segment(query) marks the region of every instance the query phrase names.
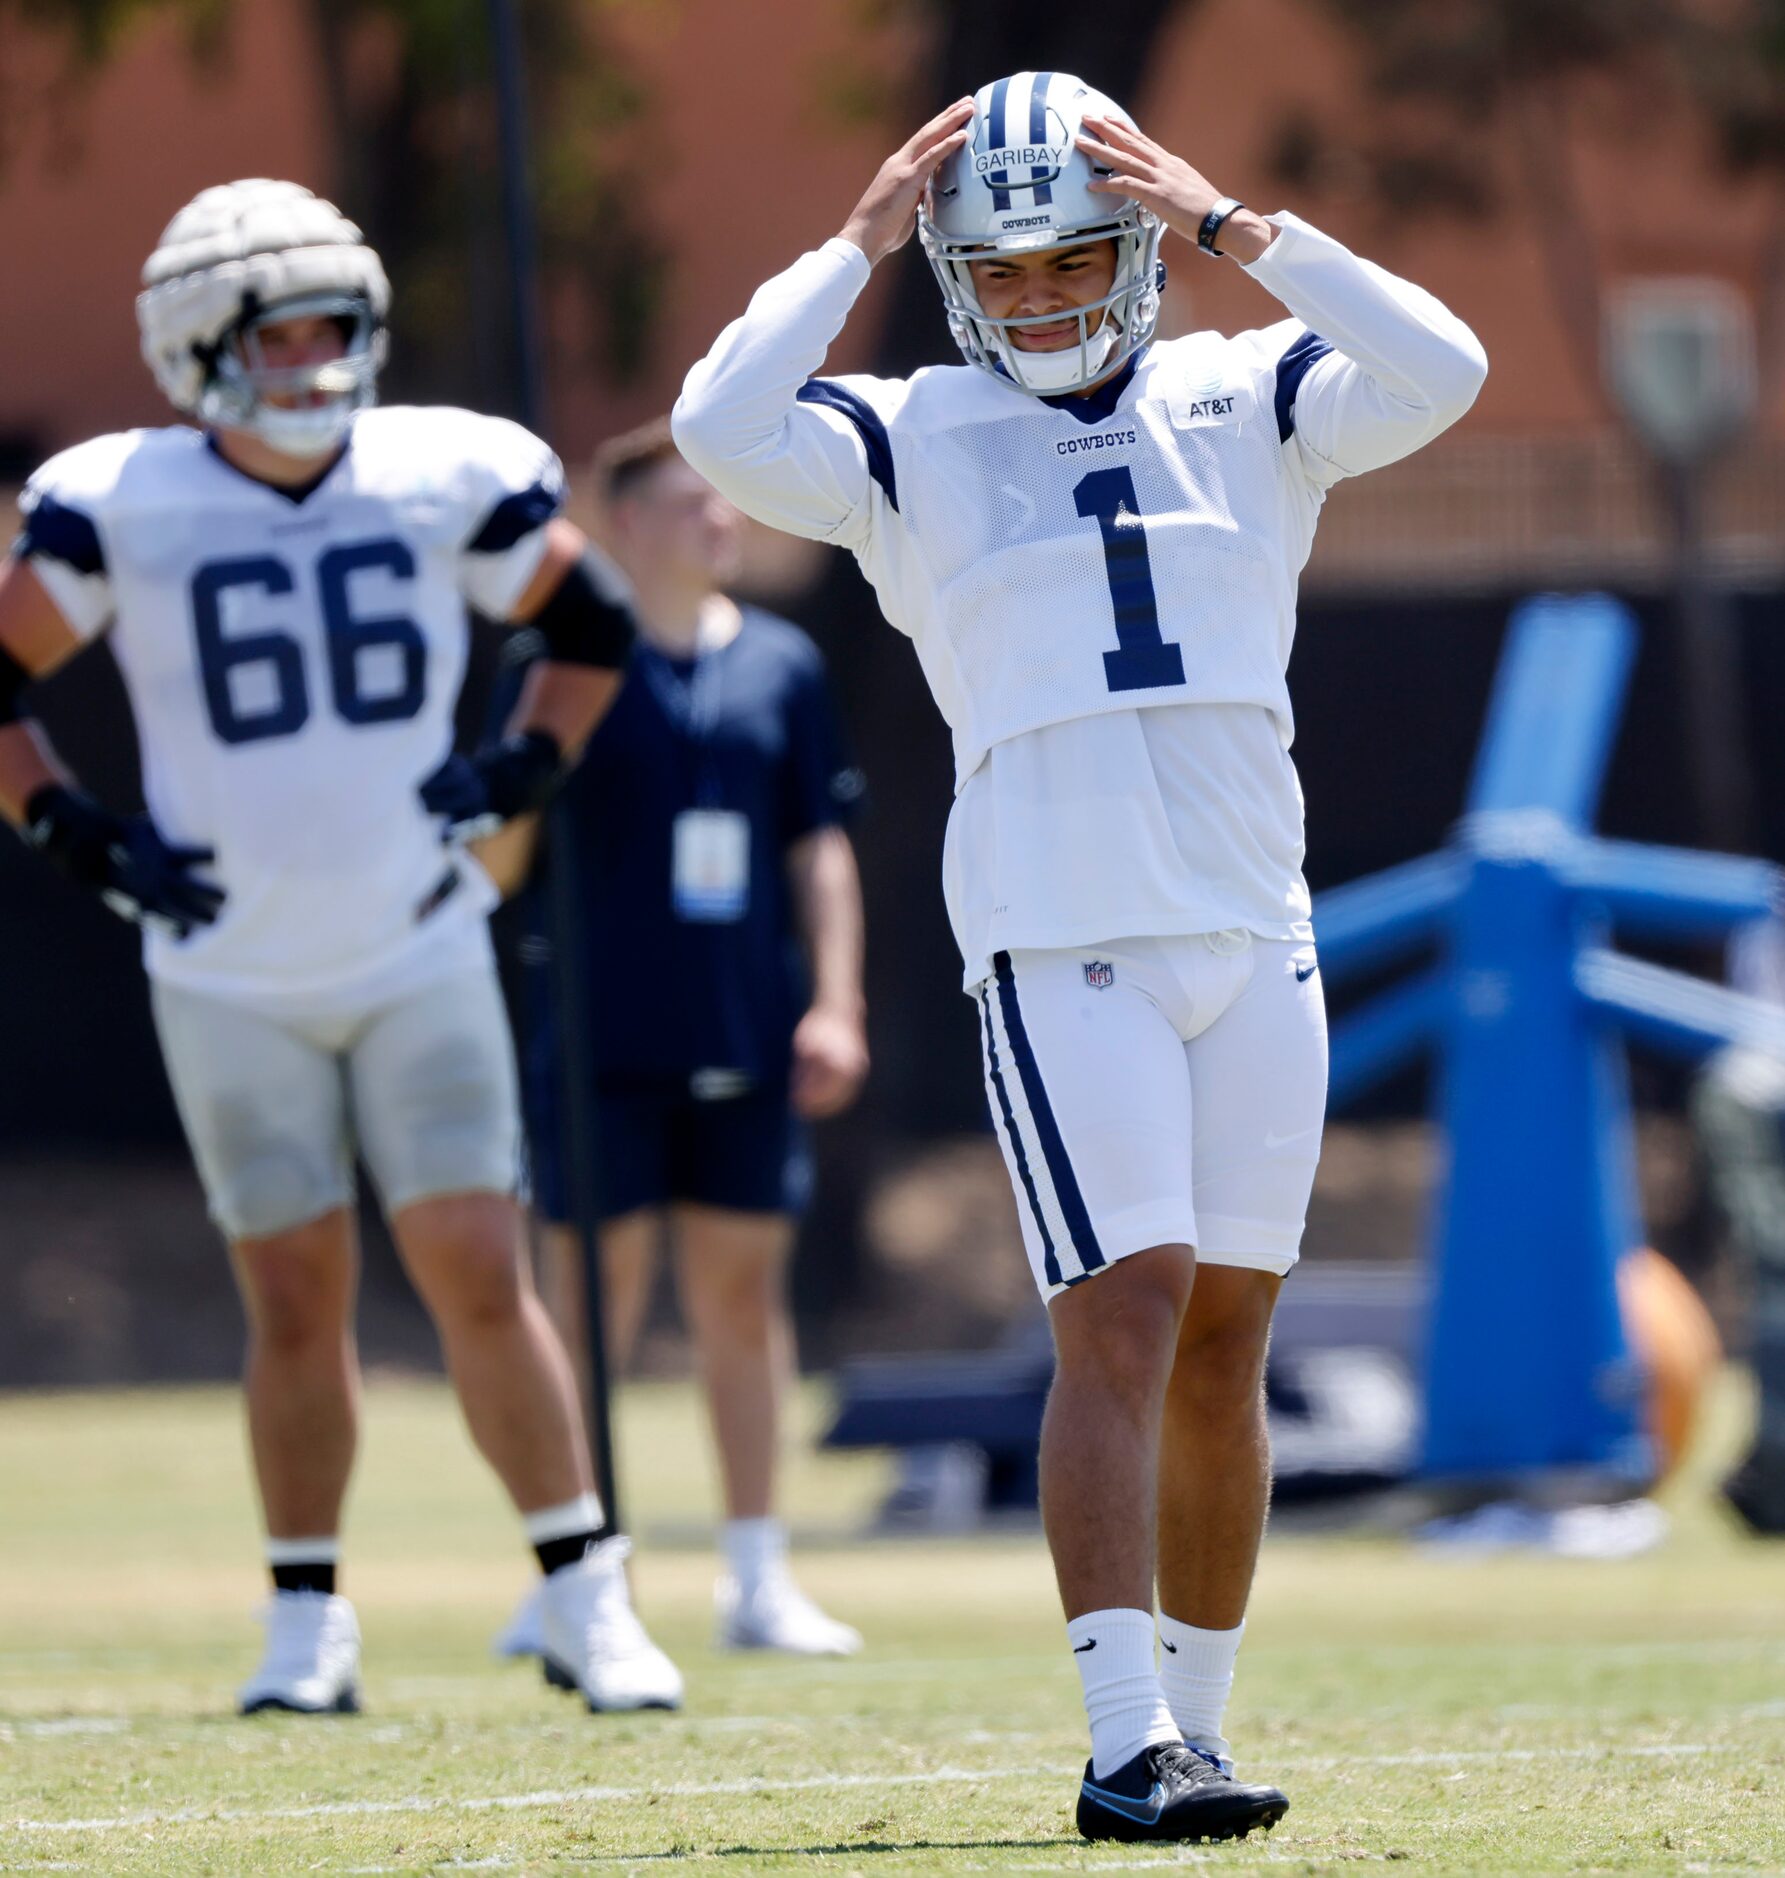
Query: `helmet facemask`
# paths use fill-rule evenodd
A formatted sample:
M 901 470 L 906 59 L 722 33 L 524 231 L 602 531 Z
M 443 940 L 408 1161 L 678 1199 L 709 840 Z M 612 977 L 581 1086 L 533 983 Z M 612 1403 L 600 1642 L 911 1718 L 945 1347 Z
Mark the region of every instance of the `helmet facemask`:
M 283 454 L 318 457 L 342 442 L 355 414 L 375 402 L 377 374 L 385 360 L 389 285 L 378 257 L 339 210 L 300 185 L 255 177 L 205 190 L 175 216 L 145 265 L 137 313 L 144 357 L 169 402 L 206 425 L 248 432 Z M 344 350 L 339 358 L 291 366 L 271 366 L 259 336 L 271 322 L 309 318 L 340 323 Z
M 1048 232 L 1044 237 L 1022 236 L 965 241 L 944 236 L 926 219 L 920 221 L 920 238 L 942 291 L 952 334 L 968 361 L 1012 382 L 1019 389 L 1036 396 L 1062 395 L 1086 389 L 1110 374 L 1152 337 L 1158 321 L 1161 279 L 1157 256 L 1162 230 L 1155 216 L 1129 201 L 1106 222 Z M 1118 255 L 1110 292 L 1088 305 L 1030 316 L 995 319 L 984 311 L 972 275 L 971 263 L 1114 240 Z M 1076 318 L 1079 343 L 1047 351 L 1026 350 L 1015 343 L 1015 335 L 1024 329 L 1057 325 L 1067 318 Z
M 920 240 L 942 292 L 952 334 L 967 361 L 1034 397 L 1085 391 L 1111 374 L 1152 338 L 1159 318 L 1161 224 L 1152 211 L 1103 189 L 1112 172 L 1095 163 L 1077 144 L 1087 113 L 1128 120 L 1117 104 L 1070 74 L 1021 72 L 985 85 L 977 95 L 969 139 L 940 165 L 925 194 L 917 216 Z M 1093 304 L 1038 316 L 994 319 L 984 309 L 972 277 L 972 264 L 1104 242 L 1116 244 L 1116 263 L 1110 292 Z M 1079 343 L 1044 352 L 1024 350 L 1014 340 L 1023 329 L 1057 324 L 1076 317 Z
M 344 439 L 355 414 L 376 401 L 376 376 L 386 356 L 387 335 L 365 294 L 325 292 L 298 296 L 265 307 L 250 306 L 217 346 L 195 413 L 207 425 L 247 431 L 278 451 L 297 456 L 321 455 Z M 260 334 L 269 325 L 307 317 L 334 320 L 343 328 L 344 352 L 336 359 L 293 366 L 273 366 L 265 360 Z

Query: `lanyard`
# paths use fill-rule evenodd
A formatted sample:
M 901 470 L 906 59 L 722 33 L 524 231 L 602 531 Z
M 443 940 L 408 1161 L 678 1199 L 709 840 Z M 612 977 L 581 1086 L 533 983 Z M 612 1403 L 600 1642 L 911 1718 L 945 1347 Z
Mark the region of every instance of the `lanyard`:
M 714 739 L 721 716 L 723 678 L 720 660 L 724 647 L 701 649 L 697 646 L 691 672 L 684 676 L 666 654 L 655 652 L 645 661 L 646 675 L 667 716 L 685 735 L 693 763 L 696 804 L 703 808 L 718 807 L 722 794 Z

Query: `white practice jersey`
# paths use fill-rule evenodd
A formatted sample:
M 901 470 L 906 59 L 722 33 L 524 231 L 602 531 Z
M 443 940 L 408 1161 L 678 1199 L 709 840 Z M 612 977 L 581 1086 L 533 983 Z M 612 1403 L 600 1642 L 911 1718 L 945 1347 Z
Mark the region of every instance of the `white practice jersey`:
M 813 377 L 870 273 L 861 251 L 837 238 L 765 285 L 689 375 L 675 413 L 676 439 L 690 462 L 749 513 L 775 527 L 852 549 L 890 621 L 910 637 L 954 739 L 957 795 L 945 860 L 945 888 L 970 987 L 999 951 L 1242 927 L 1272 938 L 1308 937 L 1301 794 L 1288 752 L 1294 729 L 1286 683 L 1298 582 L 1326 490 L 1341 477 L 1397 460 L 1438 434 L 1471 405 L 1487 368 L 1474 334 L 1427 293 L 1362 260 L 1294 216 L 1279 215 L 1274 243 L 1248 270 L 1294 317 L 1232 338 L 1208 331 L 1157 344 L 1091 396 L 1035 399 L 974 366 L 925 368 L 906 380 Z
M 166 839 L 217 851 L 204 870 L 228 895 L 217 923 L 181 941 L 151 929 L 145 936 L 145 963 L 156 978 L 211 995 L 284 1008 L 376 997 L 484 951 L 493 888 L 476 864 L 442 845 L 440 822 L 422 809 L 417 785 L 448 756 L 468 649 L 467 607 L 505 618 L 540 565 L 547 523 L 563 504 L 563 471 L 549 448 L 518 425 L 458 410 L 395 407 L 359 414 L 343 456 L 307 493 L 285 493 L 233 469 L 200 431 L 179 427 L 107 435 L 52 458 L 25 489 L 22 551 L 74 629 L 85 638 L 108 633 L 135 711 L 147 808 Z

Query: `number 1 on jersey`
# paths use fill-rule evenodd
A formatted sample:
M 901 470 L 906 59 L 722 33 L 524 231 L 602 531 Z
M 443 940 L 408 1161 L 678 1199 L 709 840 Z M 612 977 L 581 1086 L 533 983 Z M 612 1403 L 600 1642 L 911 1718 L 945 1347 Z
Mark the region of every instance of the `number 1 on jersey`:
M 1143 520 L 1131 471 L 1126 466 L 1091 471 L 1074 487 L 1076 514 L 1099 523 L 1119 649 L 1103 653 L 1108 688 L 1113 692 L 1158 688 L 1184 684 L 1185 674 L 1180 646 L 1163 640 Z

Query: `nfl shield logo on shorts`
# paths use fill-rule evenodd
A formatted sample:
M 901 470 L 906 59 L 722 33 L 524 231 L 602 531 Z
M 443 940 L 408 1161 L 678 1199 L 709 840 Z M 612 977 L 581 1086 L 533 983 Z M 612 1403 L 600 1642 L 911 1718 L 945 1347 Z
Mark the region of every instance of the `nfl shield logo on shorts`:
M 1087 985 L 1095 989 L 1109 988 L 1114 982 L 1114 967 L 1110 962 L 1093 960 L 1085 963 L 1083 969 Z

